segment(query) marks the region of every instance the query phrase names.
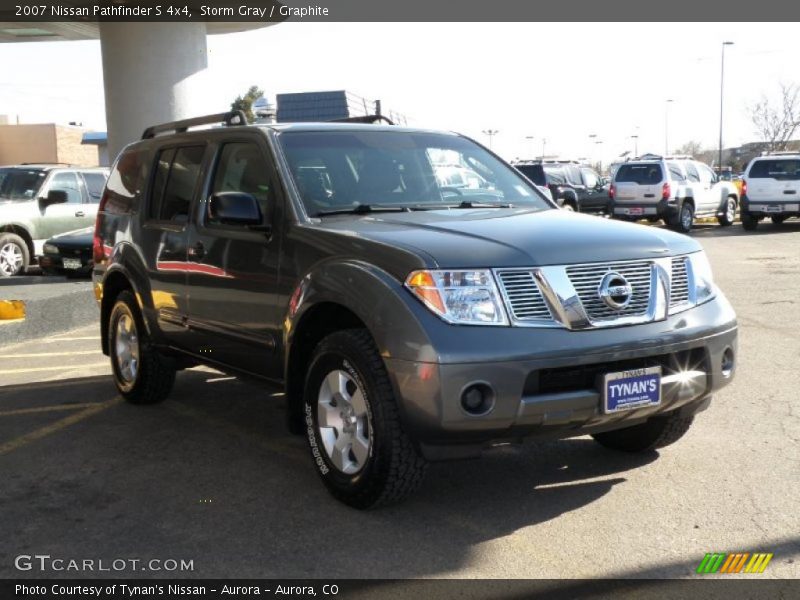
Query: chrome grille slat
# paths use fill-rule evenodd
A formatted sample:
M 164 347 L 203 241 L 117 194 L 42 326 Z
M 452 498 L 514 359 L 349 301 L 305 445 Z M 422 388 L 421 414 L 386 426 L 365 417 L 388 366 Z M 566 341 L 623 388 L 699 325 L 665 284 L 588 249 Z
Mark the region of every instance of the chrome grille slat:
M 507 300 L 507 305 L 514 319 L 523 321 L 528 320 L 549 320 L 553 318 L 535 280 L 532 269 L 521 271 L 503 271 L 498 274 L 499 283 Z
M 566 267 L 566 272 L 580 300 L 587 315 L 591 321 L 598 321 L 646 315 L 651 297 L 652 262 L 648 261 L 618 263 L 614 262 Z M 612 271 L 623 275 L 633 289 L 633 294 L 628 305 L 618 310 L 607 306 L 598 295 L 598 289 L 605 274 Z
M 671 281 L 670 308 L 678 306 L 689 302 L 689 294 L 687 259 L 682 257 L 672 258 L 671 267 Z

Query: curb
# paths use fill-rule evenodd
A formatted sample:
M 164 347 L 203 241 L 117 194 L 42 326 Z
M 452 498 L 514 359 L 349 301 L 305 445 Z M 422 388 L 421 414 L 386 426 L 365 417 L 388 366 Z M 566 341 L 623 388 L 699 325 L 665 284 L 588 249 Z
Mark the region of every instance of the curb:
M 20 320 L 24 319 L 26 315 L 25 302 L 20 300 L 0 300 L 0 321 L 5 321 Z

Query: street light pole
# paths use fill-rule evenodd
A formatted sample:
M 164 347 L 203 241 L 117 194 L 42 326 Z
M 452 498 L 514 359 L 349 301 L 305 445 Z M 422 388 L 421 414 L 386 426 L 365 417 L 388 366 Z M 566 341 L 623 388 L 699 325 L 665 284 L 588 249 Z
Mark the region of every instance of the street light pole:
M 532 154 L 532 158 L 535 158 L 535 148 L 533 148 L 533 141 L 535 138 L 534 136 L 530 135 L 524 137 L 526 138 L 524 139 L 532 141 L 531 142 Z
M 724 88 L 724 66 L 725 50 L 726 46 L 733 45 L 733 42 L 723 40 L 721 50 L 721 64 L 720 87 L 720 119 L 719 140 L 718 171 L 721 175 L 722 163 L 723 141 L 723 104 L 724 94 L 723 96 Z
M 542 153 L 541 160 L 544 160 L 545 156 L 546 140 L 547 142 L 546 138 L 543 137 L 542 140 Z
M 630 136 L 634 141 L 634 157 L 638 157 L 638 140 L 639 136 L 637 135 L 632 135 Z
M 489 145 L 490 149 L 492 149 L 493 137 L 499 133 L 499 131 L 495 129 L 486 129 L 488 130 L 483 130 L 482 133 L 488 136 L 489 140 Z
M 669 107 L 672 102 L 673 104 L 673 99 L 667 99 L 665 103 L 665 156 L 669 155 L 669 145 L 668 141 L 669 131 Z
M 600 152 L 598 162 L 598 170 L 602 176 L 602 152 Z M 603 144 L 603 141 L 596 141 L 595 144 L 599 146 L 599 145 Z

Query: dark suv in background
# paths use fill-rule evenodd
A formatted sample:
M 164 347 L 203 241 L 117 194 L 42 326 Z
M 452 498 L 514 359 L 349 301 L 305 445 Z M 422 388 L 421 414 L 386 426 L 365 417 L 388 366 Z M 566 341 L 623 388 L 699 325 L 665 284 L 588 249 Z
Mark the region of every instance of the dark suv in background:
M 100 303 L 102 350 L 109 355 L 116 387 L 130 403 L 160 402 L 169 395 L 177 370 L 201 363 L 283 386 L 290 429 L 306 436 L 311 460 L 331 494 L 350 505 L 365 508 L 402 499 L 420 484 L 428 461 L 479 456 L 484 448 L 537 435 L 567 437 L 591 434 L 601 446 L 637 453 L 668 445 L 687 433 L 695 414 L 708 406 L 712 394 L 731 381 L 735 369 L 737 330 L 735 312 L 715 284 L 702 247 L 688 236 L 559 210 L 532 183 L 479 144 L 459 135 L 385 125 L 318 123 L 220 127 L 187 132 L 192 125 L 244 122 L 244 114 L 234 113 L 156 126 L 121 152 L 104 191 L 93 241 L 95 294 Z M 471 183 L 457 188 L 442 180 L 441 173 L 455 165 Z
M 538 185 L 549 188 L 554 199 L 563 209 L 581 212 L 610 214 L 611 200 L 608 192 L 609 188 L 607 184 L 599 174 L 592 168 L 573 161 L 522 161 L 513 163 L 515 167 L 529 179 Z

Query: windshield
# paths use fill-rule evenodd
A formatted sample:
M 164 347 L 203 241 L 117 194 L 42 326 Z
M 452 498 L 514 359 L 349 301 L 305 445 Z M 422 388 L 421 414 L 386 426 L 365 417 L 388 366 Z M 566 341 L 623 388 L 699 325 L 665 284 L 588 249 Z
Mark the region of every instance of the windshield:
M 434 208 L 438 206 L 468 207 L 501 205 L 537 209 L 553 208 L 528 181 L 514 170 L 468 139 L 452 135 L 440 134 L 358 130 L 349 131 L 282 132 L 279 140 L 306 209 L 310 216 L 366 206 L 417 209 Z
M 663 173 L 660 164 L 624 164 L 619 167 L 614 178 L 616 183 L 635 183 L 641 185 L 651 185 L 660 183 L 663 178 Z
M 46 176 L 46 172 L 40 169 L 34 169 L 14 168 L 12 169 L 0 169 L 0 200 L 27 200 L 35 197 Z

